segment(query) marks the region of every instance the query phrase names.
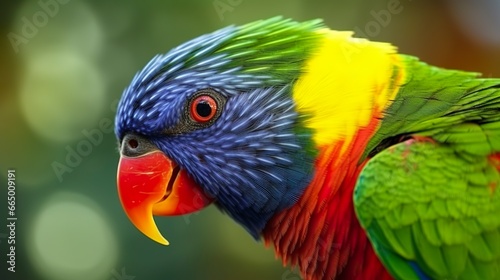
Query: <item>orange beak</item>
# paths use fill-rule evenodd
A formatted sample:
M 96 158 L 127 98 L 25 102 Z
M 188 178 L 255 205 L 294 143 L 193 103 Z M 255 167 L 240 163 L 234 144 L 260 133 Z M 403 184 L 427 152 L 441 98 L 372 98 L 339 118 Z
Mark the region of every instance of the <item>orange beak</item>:
M 135 226 L 144 234 L 153 240 L 164 245 L 170 244 L 161 234 L 158 229 L 152 215 L 158 215 L 169 216 L 187 214 L 197 211 L 209 205 L 214 200 L 207 196 L 204 192 L 188 175 L 185 170 L 181 169 L 160 151 L 155 151 L 134 157 L 121 156 L 117 176 L 118 190 L 121 203 L 128 217 Z

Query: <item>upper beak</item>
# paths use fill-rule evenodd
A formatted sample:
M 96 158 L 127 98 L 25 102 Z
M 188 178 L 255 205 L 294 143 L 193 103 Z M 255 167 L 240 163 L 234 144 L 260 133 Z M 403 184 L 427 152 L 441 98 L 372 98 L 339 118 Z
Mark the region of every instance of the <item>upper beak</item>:
M 152 215 L 180 215 L 194 212 L 203 208 L 210 204 L 214 200 L 206 195 L 203 191 L 188 175 L 185 170 L 181 169 L 166 156 L 161 152 L 156 150 L 136 157 L 121 156 L 118 168 L 117 181 L 120 200 L 125 211 L 128 217 L 135 226 L 144 234 L 155 241 L 165 245 L 170 244 L 161 234 L 158 229 Z

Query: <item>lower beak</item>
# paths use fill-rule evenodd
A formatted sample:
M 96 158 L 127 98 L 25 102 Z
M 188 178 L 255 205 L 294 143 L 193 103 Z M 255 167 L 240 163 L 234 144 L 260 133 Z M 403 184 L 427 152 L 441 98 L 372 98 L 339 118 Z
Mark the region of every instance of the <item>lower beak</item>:
M 197 211 L 209 205 L 214 200 L 206 195 L 203 191 L 191 178 L 186 172 L 173 162 L 160 151 L 155 151 L 136 157 L 121 156 L 117 176 L 118 190 L 121 203 L 128 217 L 135 226 L 144 234 L 153 240 L 164 245 L 170 244 L 161 234 L 158 229 L 152 215 L 158 215 L 169 216 L 187 214 Z

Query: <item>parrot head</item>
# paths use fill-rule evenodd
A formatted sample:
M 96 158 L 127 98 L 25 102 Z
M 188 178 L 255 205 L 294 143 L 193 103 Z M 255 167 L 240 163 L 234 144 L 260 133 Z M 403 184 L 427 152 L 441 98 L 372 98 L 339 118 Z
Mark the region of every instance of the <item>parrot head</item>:
M 316 30 L 322 27 L 319 20 L 299 23 L 279 18 L 274 18 L 237 27 L 231 26 L 200 37 L 177 47 L 165 54 L 154 57 L 134 78 L 123 94 L 118 106 L 115 129 L 121 155 L 117 176 L 119 197 L 127 216 L 142 233 L 159 243 L 168 244 L 156 227 L 153 215 L 166 216 L 193 213 L 213 203 L 239 223 L 258 239 L 267 222 L 278 212 L 296 203 L 311 179 L 315 151 L 311 142 L 312 130 L 303 126 L 308 114 L 298 114 L 293 97 L 293 84 L 301 74 L 305 57 L 313 51 L 318 36 Z

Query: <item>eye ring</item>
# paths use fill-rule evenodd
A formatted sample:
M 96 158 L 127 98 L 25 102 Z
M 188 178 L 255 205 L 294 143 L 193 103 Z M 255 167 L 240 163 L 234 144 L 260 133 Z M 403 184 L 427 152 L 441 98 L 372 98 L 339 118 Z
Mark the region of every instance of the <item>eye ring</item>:
M 193 100 L 190 105 L 190 115 L 193 120 L 198 123 L 205 123 L 211 121 L 215 116 L 218 110 L 218 105 L 216 99 L 209 95 L 200 95 Z

